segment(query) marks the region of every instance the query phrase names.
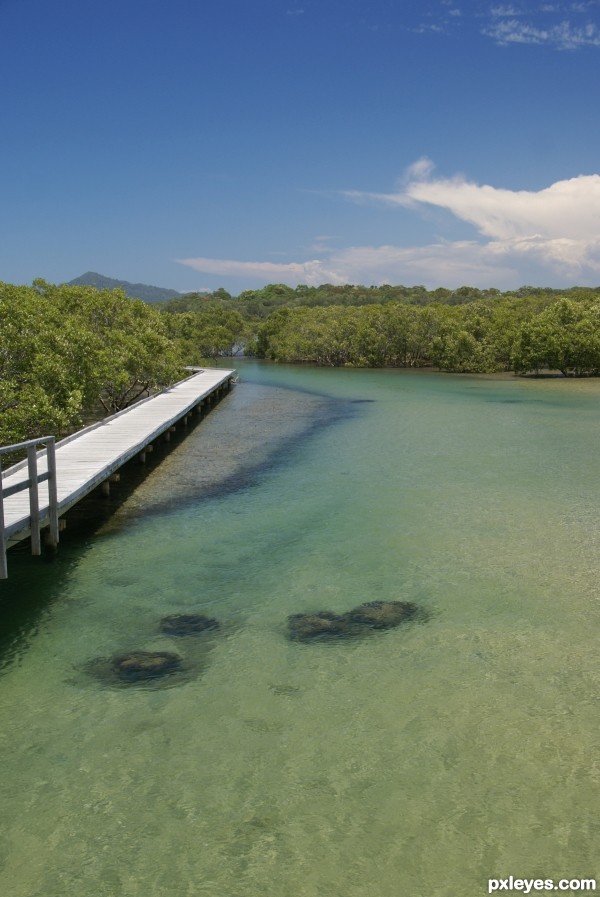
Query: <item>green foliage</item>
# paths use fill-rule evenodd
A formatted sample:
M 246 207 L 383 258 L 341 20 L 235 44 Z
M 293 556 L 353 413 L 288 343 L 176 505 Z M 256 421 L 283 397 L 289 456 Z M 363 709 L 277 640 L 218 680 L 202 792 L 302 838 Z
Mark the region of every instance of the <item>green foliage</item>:
M 37 280 L 31 288 L 0 284 L 0 445 L 18 441 L 48 432 L 60 435 L 79 426 L 86 415 L 97 415 L 98 406 L 109 412 L 119 411 L 148 390 L 158 389 L 180 378 L 184 359 L 177 346 L 169 337 L 163 315 L 141 301 L 129 299 L 122 291 L 98 291 L 91 287 L 54 286 Z
M 522 297 L 491 291 L 474 299 L 473 291 L 461 288 L 461 295 L 469 294 L 472 300 L 463 304 L 435 303 L 420 305 L 403 303 L 369 304 L 360 306 L 284 307 L 277 309 L 258 327 L 257 336 L 247 349 L 260 357 L 282 362 L 303 362 L 333 366 L 406 367 L 432 365 L 444 371 L 482 373 L 515 370 L 520 373 L 547 368 L 578 376 L 600 373 L 600 300 L 595 292 L 574 292 L 573 298 L 556 299 L 552 293 L 531 290 Z
M 513 352 L 513 365 L 516 372 L 523 373 L 545 369 L 559 370 L 566 376 L 600 375 L 600 301 L 590 301 L 586 296 L 583 302 L 563 298 L 521 325 L 515 340 Z
M 189 364 L 199 364 L 205 359 L 215 359 L 236 354 L 246 339 L 248 328 L 247 322 L 239 312 L 208 304 L 202 310 L 163 315 L 163 319 L 170 337 L 176 342 L 180 351 L 188 360 Z
M 428 362 L 428 346 L 438 324 L 430 310 L 395 304 L 354 307 L 298 308 L 280 309 L 272 314 L 259 329 L 254 348 L 256 354 L 277 361 L 308 362 L 321 365 L 375 367 L 390 366 L 411 367 Z
M 122 409 L 148 391 L 158 389 L 180 378 L 183 358 L 169 337 L 162 313 L 140 300 L 129 299 L 122 290 L 99 291 L 91 287 L 52 286 L 43 282 L 35 282 L 35 286 L 41 298 L 54 308 L 55 315 L 61 322 L 57 339 L 56 353 L 82 391 L 84 411 L 99 402 L 106 411 L 112 413 Z
M 45 298 L 30 288 L 0 284 L 0 331 L 2 335 L 0 346 L 0 444 L 6 444 L 48 432 L 62 431 L 77 423 L 82 402 L 82 393 L 79 385 L 62 362 L 60 349 L 63 342 L 61 323 L 54 308 L 46 302 Z

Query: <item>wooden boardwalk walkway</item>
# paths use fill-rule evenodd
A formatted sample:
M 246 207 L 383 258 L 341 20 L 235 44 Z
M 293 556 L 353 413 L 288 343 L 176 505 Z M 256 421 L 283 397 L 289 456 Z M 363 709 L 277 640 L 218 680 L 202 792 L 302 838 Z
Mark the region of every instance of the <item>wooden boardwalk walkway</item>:
M 175 385 L 57 443 L 55 448 L 56 464 L 55 488 L 57 515 L 61 515 L 99 485 L 108 481 L 122 465 L 144 451 L 153 441 L 170 432 L 177 422 L 229 388 L 236 376 L 235 370 L 206 369 L 196 373 Z M 0 578 L 6 577 L 5 548 L 30 536 L 34 536 L 31 524 L 32 515 L 28 485 L 30 481 L 30 467 L 26 460 L 3 472 L 1 483 L 4 525 L 0 535 Z M 42 484 L 39 490 L 39 527 L 51 524 L 48 491 Z M 38 479 L 48 480 L 48 454 L 45 449 L 36 455 Z

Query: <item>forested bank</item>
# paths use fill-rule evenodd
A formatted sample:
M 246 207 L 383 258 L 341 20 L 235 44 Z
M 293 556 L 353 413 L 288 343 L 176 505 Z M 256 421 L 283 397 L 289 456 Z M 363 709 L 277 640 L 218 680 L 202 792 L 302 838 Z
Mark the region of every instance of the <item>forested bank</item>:
M 252 348 L 255 355 L 279 362 L 304 362 L 331 366 L 406 367 L 432 366 L 447 372 L 489 373 L 507 371 L 523 374 L 547 369 L 559 371 L 566 376 L 598 375 L 600 371 L 600 302 L 599 298 L 586 300 L 558 299 L 541 310 L 521 300 L 482 300 L 463 306 L 432 305 L 424 307 L 396 304 L 351 308 L 330 307 L 326 309 L 286 308 L 273 312 L 260 328 Z
M 482 290 L 466 285 L 455 290 L 383 285 L 378 287 L 324 285 L 317 287 L 299 286 L 294 289 L 282 284 L 272 284 L 260 290 L 245 291 L 235 298 L 222 289 L 206 294 L 193 293 L 165 303 L 162 308 L 175 315 L 205 313 L 209 310 L 240 314 L 247 323 L 245 352 L 272 361 L 336 366 L 405 367 L 432 366 L 443 371 L 489 373 L 507 371 L 522 374 L 550 369 L 570 377 L 600 374 L 600 289 L 574 287 L 566 290 L 525 286 L 516 291 Z
M 77 429 L 87 422 L 118 411 L 149 392 L 160 389 L 186 376 L 184 365 L 201 363 L 205 359 L 219 354 L 241 337 L 242 319 L 239 314 L 210 310 L 203 314 L 169 315 L 139 300 L 131 299 L 119 290 L 98 290 L 93 287 L 51 285 L 41 280 L 28 287 L 0 283 L 0 446 L 45 434 L 64 435 Z
M 301 286 L 294 289 L 278 283 L 234 297 L 223 289 L 210 293 L 194 293 L 155 306 L 128 297 L 120 290 L 100 290 L 88 286 L 52 285 L 40 280 L 27 287 L 0 283 L 0 445 L 51 432 L 59 436 L 77 429 L 84 422 L 120 410 L 143 395 L 182 379 L 185 365 L 199 364 L 241 351 L 271 361 L 336 366 L 385 367 L 434 367 L 442 371 L 484 373 L 511 371 L 520 374 L 550 370 L 569 376 L 600 376 L 600 289 L 575 288 L 565 291 L 527 287 L 509 293 L 471 288 L 427 291 L 424 287 Z

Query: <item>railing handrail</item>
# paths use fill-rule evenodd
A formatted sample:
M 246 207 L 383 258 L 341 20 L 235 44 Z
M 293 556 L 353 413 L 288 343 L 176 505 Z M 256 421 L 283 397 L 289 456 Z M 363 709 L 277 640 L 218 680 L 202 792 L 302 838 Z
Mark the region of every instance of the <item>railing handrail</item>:
M 7 446 L 0 447 L 0 455 L 8 454 L 28 447 L 32 445 L 44 444 L 49 441 L 56 438 L 53 436 L 44 436 Z
M 38 484 L 48 481 L 48 516 L 50 544 L 57 545 L 59 538 L 55 440 L 55 436 L 45 436 L 0 448 L 0 455 L 26 448 L 27 454 L 27 477 L 23 481 L 5 489 L 2 484 L 2 472 L 0 463 L 0 579 L 7 579 L 6 541 L 4 519 L 4 498 L 21 491 L 29 489 L 30 521 L 30 532 L 33 555 L 41 555 L 41 526 Z M 47 472 L 38 474 L 36 445 L 45 444 L 47 459 Z

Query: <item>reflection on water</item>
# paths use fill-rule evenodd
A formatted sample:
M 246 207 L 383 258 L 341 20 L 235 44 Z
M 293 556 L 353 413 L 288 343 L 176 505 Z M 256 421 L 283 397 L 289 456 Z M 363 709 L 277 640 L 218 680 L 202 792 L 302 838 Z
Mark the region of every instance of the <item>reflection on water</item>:
M 231 897 L 472 897 L 486 892 L 488 877 L 596 877 L 600 759 L 597 746 L 600 678 L 597 664 L 600 465 L 598 454 L 600 384 L 435 375 L 431 373 L 299 370 L 247 364 L 237 391 L 203 422 L 118 512 L 118 524 L 80 546 L 72 545 L 50 566 L 13 558 L 4 600 L 32 607 L 32 619 L 9 639 L 14 660 L 0 679 L 0 749 L 3 770 L 0 851 L 2 893 L 17 897 L 178 897 L 207 894 Z M 299 641 L 288 638 L 287 617 L 326 610 L 340 616 L 373 600 L 412 602 L 428 612 L 425 620 L 353 639 Z M 89 662 L 135 651 L 176 653 L 193 673 L 171 687 L 111 687 L 89 672 Z M 219 631 L 181 638 L 160 631 L 163 617 L 197 613 L 220 620 Z

